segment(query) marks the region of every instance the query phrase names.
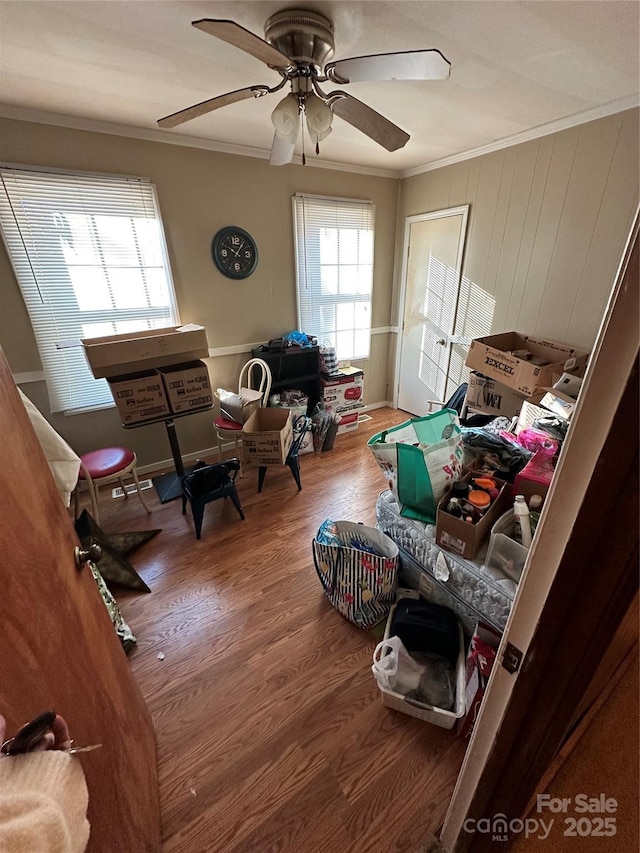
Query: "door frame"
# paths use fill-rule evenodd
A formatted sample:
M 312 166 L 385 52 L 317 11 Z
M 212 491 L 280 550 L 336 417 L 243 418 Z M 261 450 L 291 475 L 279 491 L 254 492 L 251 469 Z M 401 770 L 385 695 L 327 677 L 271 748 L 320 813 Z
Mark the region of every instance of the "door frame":
M 463 237 L 458 247 L 457 264 L 459 271 L 458 287 L 454 312 L 454 330 L 457 313 L 467 238 L 467 230 L 470 204 L 458 206 L 425 213 L 412 215 L 405 218 L 402 263 L 399 296 L 397 311 L 397 323 L 398 333 L 396 338 L 395 364 L 393 394 L 393 407 L 398 408 L 400 372 L 404 334 L 404 317 L 406 297 L 411 225 L 418 222 L 446 218 L 444 217 L 463 215 L 462 225 Z
M 474 729 L 441 833 L 441 842 L 445 852 L 484 851 L 491 848 L 491 834 L 465 832 L 476 825 L 468 822 L 505 814 L 508 821 L 521 818 L 552 758 L 561 747 L 594 674 L 634 598 L 637 587 L 638 534 L 637 521 L 638 479 L 638 212 L 635 219 L 585 380 L 569 437 L 565 445 L 540 524 L 507 625 L 477 724 Z M 511 675 L 502 665 L 507 641 L 524 654 L 519 671 Z

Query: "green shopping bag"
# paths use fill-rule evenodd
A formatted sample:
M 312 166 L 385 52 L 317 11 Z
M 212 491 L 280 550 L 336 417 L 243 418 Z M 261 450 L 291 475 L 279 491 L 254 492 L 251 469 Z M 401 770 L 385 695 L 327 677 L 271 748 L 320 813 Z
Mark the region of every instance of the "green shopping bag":
M 391 489 L 400 505 L 402 515 L 420 519 L 428 523 L 435 523 L 438 502 L 444 494 L 449 483 L 460 478 L 463 465 L 463 448 L 458 416 L 454 410 L 445 409 L 421 418 L 413 418 L 396 427 L 385 430 L 375 435 L 368 441 L 368 445 L 389 483 Z

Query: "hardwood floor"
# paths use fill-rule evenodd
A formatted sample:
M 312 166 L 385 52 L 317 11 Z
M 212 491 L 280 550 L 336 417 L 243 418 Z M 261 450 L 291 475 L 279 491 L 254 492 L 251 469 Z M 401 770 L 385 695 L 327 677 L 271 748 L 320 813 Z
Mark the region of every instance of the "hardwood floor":
M 420 851 L 441 823 L 463 758 L 464 744 L 454 734 L 383 707 L 370 667 L 376 638 L 345 621 L 325 599 L 313 567 L 310 542 L 325 517 L 375 524 L 375 499 L 386 483 L 365 442 L 376 431 L 407 418 L 402 412 L 380 408 L 356 432 L 339 437 L 332 452 L 301 456 L 302 492 L 298 492 L 288 468 L 269 468 L 261 496 L 257 492 L 257 472 L 249 470 L 236 482 L 247 520 L 241 521 L 230 501 L 215 501 L 206 507 L 201 541 L 196 541 L 191 515 L 182 516 L 180 500 L 160 506 L 154 491 L 144 492 L 154 512 L 147 517 L 135 496 L 126 501 L 101 498 L 101 523 L 107 532 L 161 528 L 163 532 L 129 557 L 151 589 L 151 594 L 117 591 L 118 602 L 139 641 L 129 660 L 153 715 L 157 735 L 164 850 L 194 853 L 240 853 L 245 851 L 305 853 Z

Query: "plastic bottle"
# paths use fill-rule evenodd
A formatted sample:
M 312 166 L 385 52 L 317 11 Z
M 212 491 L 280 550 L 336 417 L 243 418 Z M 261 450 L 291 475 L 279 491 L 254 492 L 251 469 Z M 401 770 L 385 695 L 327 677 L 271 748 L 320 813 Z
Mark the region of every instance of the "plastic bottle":
M 455 497 L 461 500 L 466 499 L 469 492 L 469 484 L 465 482 L 457 481 L 453 483 L 451 493 L 452 497 Z
M 531 545 L 532 537 L 528 506 L 523 495 L 516 495 L 514 505 L 514 539 L 528 549 Z
M 530 497 L 529 503 L 529 510 L 532 511 L 540 512 L 542 506 L 543 498 L 539 495 L 535 494 Z
M 450 514 L 456 517 L 460 518 L 462 515 L 462 510 L 460 501 L 457 497 L 452 497 L 447 504 L 446 511 Z

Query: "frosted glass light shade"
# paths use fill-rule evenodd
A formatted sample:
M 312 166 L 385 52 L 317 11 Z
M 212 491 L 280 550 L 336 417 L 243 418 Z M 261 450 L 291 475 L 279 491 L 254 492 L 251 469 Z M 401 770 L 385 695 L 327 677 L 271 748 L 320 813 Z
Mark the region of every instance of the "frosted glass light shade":
M 298 136 L 300 124 L 298 100 L 294 94 L 290 93 L 283 98 L 274 109 L 271 115 L 271 119 L 278 136 L 291 144 L 295 144 Z
M 331 109 L 323 100 L 312 93 L 306 95 L 305 104 L 305 112 L 309 134 L 314 144 L 318 143 L 324 139 L 331 133 L 332 127 L 333 113 Z

